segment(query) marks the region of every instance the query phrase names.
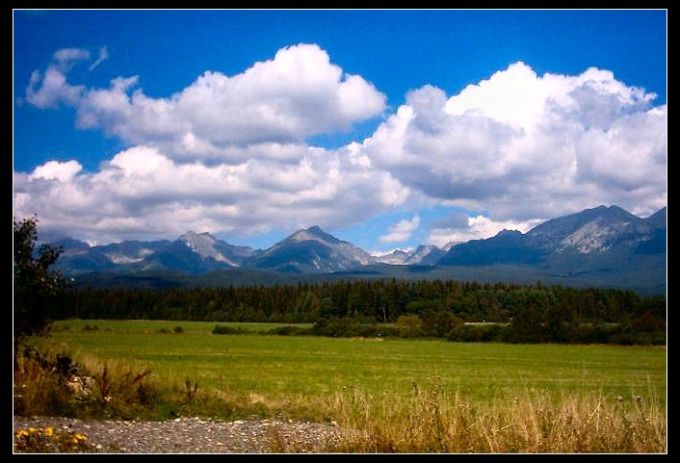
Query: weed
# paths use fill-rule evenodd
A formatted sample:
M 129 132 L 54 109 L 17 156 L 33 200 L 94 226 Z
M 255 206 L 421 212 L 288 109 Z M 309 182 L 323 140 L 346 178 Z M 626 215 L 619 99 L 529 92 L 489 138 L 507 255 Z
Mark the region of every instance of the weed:
M 195 399 L 198 387 L 198 383 L 194 383 L 193 386 L 190 378 L 186 378 L 184 385 L 185 385 L 185 394 L 186 392 L 185 401 L 188 403 L 192 402 Z
M 89 439 L 87 435 L 79 432 L 58 430 L 51 427 L 30 427 L 17 430 L 14 434 L 14 447 L 17 452 L 28 453 L 79 453 L 93 450 L 88 441 Z
M 33 415 L 37 414 L 59 416 L 72 416 L 77 410 L 77 400 L 69 391 L 66 384 L 67 380 L 55 367 L 57 361 L 35 350 L 28 349 L 17 352 L 14 374 L 14 413 L 20 415 Z

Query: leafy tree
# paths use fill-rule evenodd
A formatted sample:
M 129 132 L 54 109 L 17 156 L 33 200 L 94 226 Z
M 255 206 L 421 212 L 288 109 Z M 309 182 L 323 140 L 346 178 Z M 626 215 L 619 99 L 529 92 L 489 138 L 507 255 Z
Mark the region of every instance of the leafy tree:
M 544 334 L 544 325 L 543 314 L 540 309 L 534 306 L 520 308 L 510 324 L 509 335 L 511 342 L 533 343 L 542 342 Z
M 556 304 L 548 307 L 545 319 L 544 336 L 547 341 L 564 343 L 576 341 L 577 333 L 577 324 L 575 320 L 575 315 L 573 310 L 564 304 Z
M 664 320 L 656 316 L 648 310 L 639 317 L 632 320 L 632 327 L 635 331 L 639 332 L 662 331 L 666 329 Z
M 34 249 L 37 238 L 37 218 L 33 216 L 19 221 L 13 219 L 14 261 L 14 330 L 15 342 L 20 341 L 25 336 L 45 333 L 49 323 L 49 310 L 51 305 L 64 288 L 64 279 L 60 273 L 48 269 L 57 260 L 63 249 L 48 245 L 42 245 L 35 256 Z

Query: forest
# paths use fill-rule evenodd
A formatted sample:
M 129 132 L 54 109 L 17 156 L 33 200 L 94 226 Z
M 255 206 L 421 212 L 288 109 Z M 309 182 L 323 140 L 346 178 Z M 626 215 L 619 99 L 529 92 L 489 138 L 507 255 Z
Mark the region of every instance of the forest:
M 337 336 L 370 336 L 439 337 L 457 341 L 556 342 L 573 343 L 666 344 L 666 301 L 664 296 L 644 296 L 631 291 L 611 289 L 581 289 L 535 283 L 530 285 L 444 281 L 404 281 L 392 279 L 363 281 L 359 280 L 272 286 L 230 286 L 221 288 L 127 289 L 73 289 L 62 294 L 48 313 L 50 319 L 134 319 L 298 323 L 314 323 L 311 329 L 286 327 L 277 334 L 311 334 Z

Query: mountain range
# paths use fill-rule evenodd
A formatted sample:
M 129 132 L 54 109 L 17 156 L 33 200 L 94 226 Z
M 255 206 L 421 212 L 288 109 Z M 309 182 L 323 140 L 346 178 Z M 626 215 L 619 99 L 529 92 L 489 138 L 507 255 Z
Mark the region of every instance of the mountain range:
M 172 285 L 268 284 L 301 281 L 319 281 L 336 278 L 443 278 L 484 281 L 542 282 L 578 286 L 600 286 L 626 288 L 648 293 L 664 293 L 666 286 L 666 207 L 647 218 L 640 218 L 616 206 L 601 206 L 549 220 L 524 233 L 505 229 L 489 239 L 474 240 L 441 249 L 431 245 L 422 245 L 410 251 L 399 250 L 377 257 L 348 242 L 340 240 L 316 226 L 299 230 L 264 251 L 230 244 L 207 233 L 187 232 L 174 241 L 131 241 L 95 246 L 70 238 L 65 238 L 51 242 L 64 250 L 54 267 L 68 276 L 77 277 L 80 282 L 93 285 L 122 284 L 134 286 L 149 281 Z

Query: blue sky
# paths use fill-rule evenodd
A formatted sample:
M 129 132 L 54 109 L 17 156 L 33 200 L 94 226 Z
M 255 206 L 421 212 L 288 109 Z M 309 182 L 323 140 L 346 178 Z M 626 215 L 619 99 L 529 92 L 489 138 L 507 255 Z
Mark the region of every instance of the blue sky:
M 14 131 L 15 213 L 37 212 L 45 231 L 100 242 L 175 236 L 185 226 L 213 233 L 233 243 L 266 247 L 300 227 L 318 224 L 337 236 L 374 251 L 492 236 L 501 228 L 526 229 L 544 219 L 604 203 L 617 204 L 644 216 L 666 203 L 666 11 L 652 11 L 127 11 L 14 11 Z M 210 89 L 195 100 L 198 78 L 212 72 L 203 82 Z M 168 126 L 148 126 L 151 108 Z M 134 76 L 137 80 L 115 89 L 111 79 Z M 201 183 L 202 174 L 210 178 L 199 193 L 190 187 Z M 180 143 L 189 133 L 195 142 L 190 150 Z M 265 63 L 260 74 L 246 72 L 258 63 Z M 106 207 L 86 199 L 99 194 Z M 57 210 L 44 204 L 62 198 Z M 528 97 L 513 100 L 515 89 Z M 164 166 L 149 172 L 140 166 Z M 175 179 L 192 179 L 189 186 Z M 145 97 L 134 102 L 135 91 Z M 45 78 L 51 68 L 54 81 Z

